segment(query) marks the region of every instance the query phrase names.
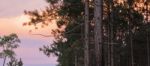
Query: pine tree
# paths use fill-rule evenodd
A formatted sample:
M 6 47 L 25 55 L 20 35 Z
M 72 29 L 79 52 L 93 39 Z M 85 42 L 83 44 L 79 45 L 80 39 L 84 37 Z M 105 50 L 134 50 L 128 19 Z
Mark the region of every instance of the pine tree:
M 85 39 L 83 40 L 85 40 L 84 53 L 84 66 L 89 66 L 90 65 L 89 62 L 89 0 L 85 0 L 85 23 L 84 21 L 85 25 L 84 23 L 85 29 L 83 30 L 85 30 L 84 34 L 85 32 L 84 36 L 85 34 Z
M 101 0 L 95 0 L 94 3 L 94 7 L 95 11 L 94 9 L 94 14 L 95 28 L 95 46 L 96 60 L 96 66 L 101 66 L 102 64 L 102 14 L 103 8 L 102 10 L 103 1 Z

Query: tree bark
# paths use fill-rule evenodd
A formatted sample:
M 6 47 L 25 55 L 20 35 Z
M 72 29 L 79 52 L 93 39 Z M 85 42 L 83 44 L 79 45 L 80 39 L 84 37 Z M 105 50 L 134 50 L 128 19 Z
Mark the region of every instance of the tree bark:
M 149 33 L 148 35 L 149 32 L 147 30 L 147 66 L 150 66 L 150 59 L 149 54 L 150 56 L 149 49 Z
M 89 0 L 85 0 L 85 40 L 84 53 L 84 66 L 89 66 L 89 36 L 88 38 L 89 34 L 88 35 L 89 31 Z
M 102 14 L 103 8 L 102 10 L 103 4 L 102 2 L 104 1 L 100 0 L 94 0 L 94 9 L 95 7 L 94 14 L 95 28 L 95 46 L 96 60 L 96 66 L 101 66 L 102 64 Z
M 149 44 L 149 31 L 147 29 L 147 66 L 150 66 L 150 57 Z M 148 16 L 149 14 L 148 9 L 149 11 L 148 7 L 148 3 L 146 3 L 146 19 L 148 24 Z M 145 0 L 147 1 L 149 0 Z
M 132 8 L 130 4 L 129 7 L 129 24 L 128 22 L 129 26 L 128 24 L 129 37 L 130 50 L 131 52 L 130 51 L 131 59 L 131 66 L 134 66 L 134 58 L 133 53 L 134 55 L 133 50 L 133 41 L 132 28 L 131 29 L 132 24 L 131 26 L 132 20 L 131 10 Z
M 130 32 L 129 30 L 130 38 L 130 43 L 131 47 L 130 45 L 131 51 L 131 66 L 134 66 L 134 62 L 133 49 L 133 43 L 132 38 L 133 40 L 131 32 L 131 28 L 129 28 Z M 129 26 L 130 26 L 130 25 L 129 24 Z
M 77 53 L 75 53 L 75 66 L 78 66 L 77 55 Z
M 108 39 L 107 52 L 107 62 L 106 60 L 107 64 L 107 65 L 104 66 L 111 66 L 111 56 L 110 52 L 111 54 L 110 49 L 110 40 L 111 40 L 110 36 L 111 30 L 110 32 L 111 27 L 110 29 L 110 23 L 109 23 L 108 23 L 107 27 L 108 25 L 107 29 L 108 27 L 107 31 L 108 29 Z M 108 6 L 108 10 L 109 16 L 108 14 L 109 18 L 109 22 L 112 20 L 111 19 L 111 13 L 110 15 L 111 11 L 111 6 L 110 2 L 111 4 L 110 0 L 109 1 Z
M 113 0 L 110 0 L 110 8 L 112 11 L 110 14 L 110 57 L 111 55 L 110 59 L 110 63 L 111 61 L 110 66 L 114 66 L 114 48 L 113 43 L 114 45 L 113 41 L 113 36 L 114 38 L 113 34 L 114 36 L 113 29 L 113 20 L 114 22 L 113 18 L 113 14 L 114 16 L 113 11 L 113 7 L 114 3 L 113 5 Z

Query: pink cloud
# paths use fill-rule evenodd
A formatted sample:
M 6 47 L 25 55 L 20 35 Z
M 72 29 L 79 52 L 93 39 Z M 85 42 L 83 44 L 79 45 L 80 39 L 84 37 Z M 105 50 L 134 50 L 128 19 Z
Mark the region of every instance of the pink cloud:
M 57 27 L 56 23 L 55 22 L 51 24 L 50 25 L 43 28 L 35 29 L 35 27 L 33 26 L 25 26 L 21 25 L 25 22 L 28 22 L 29 21 L 29 17 L 24 15 L 20 15 L 20 16 L 8 18 L 0 18 L 0 28 L 1 32 L 0 30 L 0 36 L 1 34 L 4 35 L 2 34 L 16 33 L 20 36 L 26 36 L 24 37 L 31 36 L 31 34 L 30 32 L 29 34 L 29 30 L 32 30 L 32 34 L 39 34 L 50 35 L 51 33 L 51 29 L 56 29 Z M 34 36 L 32 36 L 32 37 L 36 37 Z M 40 25 L 39 26 L 40 28 Z
M 17 16 L 21 14 L 22 14 L 25 9 L 28 10 L 42 9 L 43 8 L 49 4 L 45 2 L 47 1 L 43 0 L 0 0 L 0 17 L 12 17 Z

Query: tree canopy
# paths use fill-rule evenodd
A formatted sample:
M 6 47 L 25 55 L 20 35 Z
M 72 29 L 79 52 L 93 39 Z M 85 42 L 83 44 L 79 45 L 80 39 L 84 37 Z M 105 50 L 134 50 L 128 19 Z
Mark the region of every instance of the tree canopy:
M 102 43 L 101 41 L 102 47 L 100 48 L 102 51 L 102 62 L 101 60 L 102 65 L 111 66 L 125 66 L 144 65 L 148 65 L 149 61 L 145 59 L 150 59 L 148 54 L 149 50 L 149 18 L 148 18 L 150 15 L 149 11 L 149 7 L 150 5 L 149 0 L 143 1 L 145 0 L 124 0 L 120 1 L 108 0 L 103 0 L 103 4 L 100 4 L 103 9 L 102 10 L 102 14 L 97 17 L 101 16 L 102 21 L 101 26 L 103 28 L 97 29 L 95 29 L 97 24 L 95 22 L 95 16 L 100 12 L 96 12 L 96 6 L 94 6 L 96 2 L 93 0 L 88 0 L 89 18 L 89 22 L 88 23 L 89 27 L 88 29 L 89 47 L 88 52 L 89 50 L 89 65 L 91 66 L 95 66 L 97 65 L 95 56 L 97 55 L 95 51 L 96 45 L 94 37 L 96 31 L 100 31 L 101 33 Z M 41 12 L 36 11 L 38 10 L 32 11 L 25 11 L 25 14 L 29 15 L 31 17 L 31 21 L 24 24 L 25 25 L 35 25 L 35 28 L 37 24 L 46 25 L 51 24 L 52 20 L 56 20 L 58 28 L 58 29 L 53 30 L 52 36 L 53 35 L 54 35 L 56 39 L 53 44 L 49 45 L 44 45 L 40 50 L 44 52 L 45 55 L 49 56 L 52 54 L 58 56 L 58 62 L 59 62 L 58 66 L 83 66 L 85 61 L 84 58 L 85 58 L 84 53 L 85 48 L 84 46 L 85 44 L 84 39 L 85 41 L 84 31 L 83 27 L 85 27 L 84 22 L 86 14 L 85 11 L 85 1 L 81 0 L 48 0 L 46 1 L 51 5 Z M 61 30 L 59 29 L 63 27 L 61 26 L 65 26 L 65 30 Z M 138 6 L 138 4 L 142 4 L 144 6 Z M 100 18 L 98 18 L 97 21 L 98 23 Z
M 17 61 L 15 61 L 16 60 L 15 56 L 16 55 L 14 51 L 14 49 L 18 48 L 19 46 L 20 41 L 21 42 L 17 35 L 13 33 L 7 36 L 4 36 L 0 37 L 0 48 L 3 48 L 1 49 L 2 51 L 0 53 L 0 58 L 4 59 L 3 66 L 5 66 L 6 60 L 8 57 L 10 59 L 9 63 L 8 64 L 7 62 L 8 66 L 16 66 L 17 65 Z M 15 60 L 13 60 L 14 58 Z M 13 63 L 15 62 L 15 64 Z

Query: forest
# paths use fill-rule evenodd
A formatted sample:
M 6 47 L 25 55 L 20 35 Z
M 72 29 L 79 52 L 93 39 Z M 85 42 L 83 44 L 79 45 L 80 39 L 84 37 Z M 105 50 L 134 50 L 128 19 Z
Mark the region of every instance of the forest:
M 23 23 L 23 26 L 34 26 L 36 30 L 37 29 L 40 29 L 46 27 L 55 21 L 56 21 L 58 29 L 53 29 L 50 35 L 36 34 L 41 36 L 48 37 L 52 36 L 56 39 L 55 40 L 53 44 L 42 45 L 44 46 L 38 49 L 41 51 L 48 57 L 54 55 L 58 57 L 57 62 L 58 62 L 58 66 L 150 66 L 150 0 L 46 0 L 49 4 L 50 5 L 45 8 L 46 9 L 41 11 L 36 10 L 32 11 L 27 11 L 29 10 L 24 11 L 24 14 L 30 16 L 30 21 L 28 22 Z M 22 63 L 21 58 L 20 60 L 19 64 L 20 63 Z M 40 25 L 40 27 L 38 26 L 36 25 Z

